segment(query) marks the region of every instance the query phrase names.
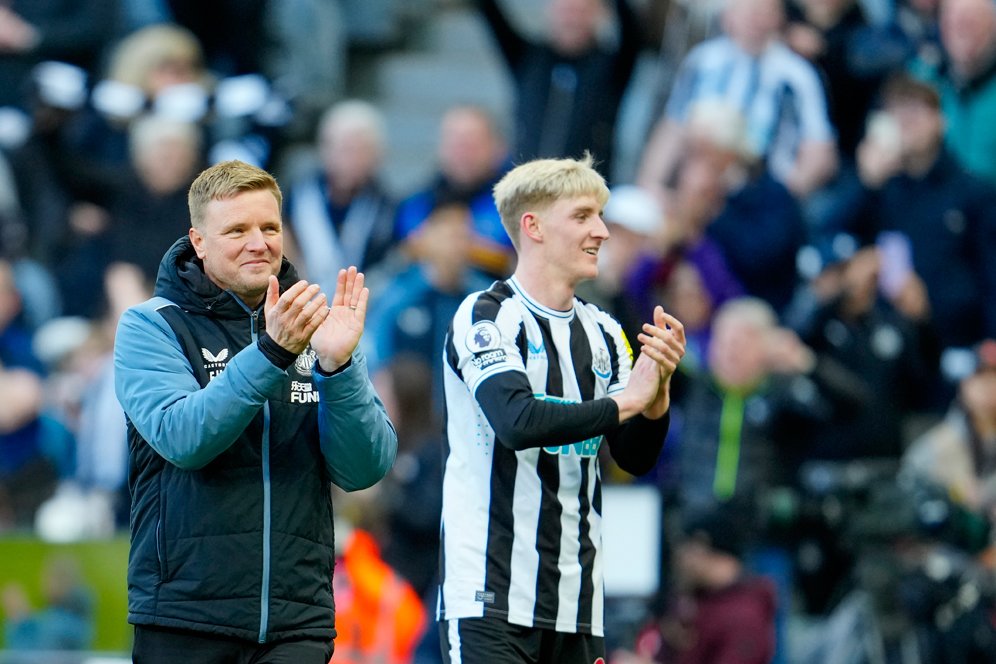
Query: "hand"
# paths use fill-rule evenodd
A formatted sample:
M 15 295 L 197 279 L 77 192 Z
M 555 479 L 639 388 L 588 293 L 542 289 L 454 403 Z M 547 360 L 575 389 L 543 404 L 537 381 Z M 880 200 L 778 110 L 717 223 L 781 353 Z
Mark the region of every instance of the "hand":
M 881 188 L 884 183 L 900 172 L 902 165 L 901 155 L 898 146 L 887 146 L 867 136 L 859 145 L 856 151 L 859 178 L 865 187 L 873 190 Z
M 326 306 L 326 296 L 319 292 L 319 286 L 303 280 L 299 281 L 286 290 L 283 294 L 279 294 L 279 284 L 276 276 L 270 275 L 264 308 L 267 334 L 280 346 L 291 353 L 299 354 L 305 350 L 313 335 L 328 315 L 329 310 Z
M 638 339 L 641 343 L 641 355 L 646 354 L 657 363 L 660 377 L 659 388 L 654 400 L 643 411 L 644 416 L 650 419 L 659 419 L 668 411 L 670 403 L 669 394 L 670 380 L 686 350 L 686 339 L 682 323 L 672 316 L 666 313 L 660 305 L 654 309 L 654 324 L 643 324 L 644 332 L 638 335 Z
M 625 422 L 636 415 L 646 411 L 657 399 L 660 391 L 661 379 L 660 370 L 655 361 L 645 354 L 641 353 L 634 364 L 626 388 L 620 393 L 611 397 L 617 404 L 619 412 L 619 423 Z
M 343 269 L 339 271 L 336 288 L 328 315 L 321 324 L 310 341 L 317 354 L 319 364 L 325 372 L 333 372 L 348 362 L 359 341 L 363 331 L 369 295 L 369 290 L 364 285 L 364 276 L 354 265 L 347 270 Z

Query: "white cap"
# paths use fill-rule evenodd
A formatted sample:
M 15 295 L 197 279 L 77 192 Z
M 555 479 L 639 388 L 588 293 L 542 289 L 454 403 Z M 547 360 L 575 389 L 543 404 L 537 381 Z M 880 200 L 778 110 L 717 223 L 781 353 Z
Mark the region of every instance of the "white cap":
M 648 236 L 655 236 L 663 226 L 663 213 L 660 205 L 656 199 L 644 189 L 635 185 L 620 185 L 611 189 L 609 198 L 606 204 L 602 215 L 605 222 L 617 225 L 636 233 Z

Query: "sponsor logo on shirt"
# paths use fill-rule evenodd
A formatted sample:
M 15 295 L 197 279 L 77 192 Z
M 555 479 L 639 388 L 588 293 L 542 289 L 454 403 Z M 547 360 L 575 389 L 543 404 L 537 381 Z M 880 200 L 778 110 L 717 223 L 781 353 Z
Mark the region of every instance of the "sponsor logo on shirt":
M 222 348 L 216 355 L 207 349 L 202 347 L 201 354 L 205 361 L 204 367 L 208 374 L 209 380 L 212 380 L 224 370 L 227 364 L 230 352 L 228 348 Z
M 313 384 L 309 382 L 295 381 L 291 381 L 290 403 L 317 403 L 319 400 L 319 394 L 314 388 Z
M 499 349 L 489 351 L 475 357 L 471 361 L 472 365 L 476 368 L 480 370 L 502 362 L 506 361 L 507 357 L 505 351 L 499 348 Z
M 563 445 L 542 447 L 543 451 L 549 454 L 569 456 L 574 455 L 579 457 L 586 458 L 597 456 L 603 437 L 597 436 L 579 442 Z M 540 394 L 534 394 L 535 398 L 562 404 L 577 403 L 577 401 L 560 397 Z
M 528 357 L 529 360 L 541 360 L 546 358 L 545 347 L 543 340 L 539 341 L 538 345 L 535 345 L 527 339 Z

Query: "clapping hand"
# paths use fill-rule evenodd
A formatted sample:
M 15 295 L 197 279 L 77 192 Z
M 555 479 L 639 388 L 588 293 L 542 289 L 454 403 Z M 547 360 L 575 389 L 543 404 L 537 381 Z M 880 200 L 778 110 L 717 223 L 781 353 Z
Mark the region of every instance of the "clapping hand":
M 324 371 L 333 372 L 348 362 L 363 333 L 369 295 L 369 290 L 364 285 L 364 276 L 355 266 L 339 271 L 335 292 L 327 315 L 311 338 L 312 347 L 316 351 L 319 364 Z
M 647 323 L 643 325 L 643 331 L 637 337 L 641 344 L 641 356 L 647 356 L 658 364 L 659 380 L 658 390 L 654 399 L 646 407 L 642 414 L 651 419 L 658 419 L 666 413 L 670 405 L 669 392 L 670 381 L 686 351 L 686 339 L 682 322 L 664 311 L 661 306 L 656 306 L 654 312 L 654 324 Z
M 325 295 L 319 292 L 319 286 L 302 280 L 289 287 L 283 294 L 279 294 L 279 284 L 276 276 L 270 276 L 264 307 L 267 334 L 282 348 L 295 354 L 300 354 L 307 346 L 313 335 L 328 314 Z

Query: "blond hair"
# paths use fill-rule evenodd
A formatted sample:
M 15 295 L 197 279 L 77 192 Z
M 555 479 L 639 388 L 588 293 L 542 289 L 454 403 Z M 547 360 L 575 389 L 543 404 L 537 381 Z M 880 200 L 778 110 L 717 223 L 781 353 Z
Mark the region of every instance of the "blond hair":
M 193 181 L 188 193 L 188 203 L 192 226 L 199 229 L 203 227 L 206 207 L 211 201 L 228 199 L 244 192 L 263 190 L 269 190 L 276 200 L 279 209 L 282 205 L 282 194 L 278 184 L 273 176 L 264 170 L 236 159 L 219 163 L 206 169 Z
M 167 63 L 176 62 L 187 64 L 195 72 L 204 75 L 204 60 L 202 47 L 196 36 L 188 30 L 177 25 L 165 23 L 151 25 L 140 29 L 125 37 L 114 50 L 109 68 L 109 78 L 137 87 L 150 94 L 149 77 L 151 72 Z
M 515 247 L 519 247 L 519 220 L 527 211 L 545 208 L 559 199 L 591 195 L 597 199 L 600 206 L 604 206 L 609 197 L 609 190 L 603 177 L 593 168 L 594 158 L 587 151 L 581 159 L 564 158 L 560 159 L 538 159 L 520 165 L 512 169 L 494 186 L 493 195 L 504 227 Z

